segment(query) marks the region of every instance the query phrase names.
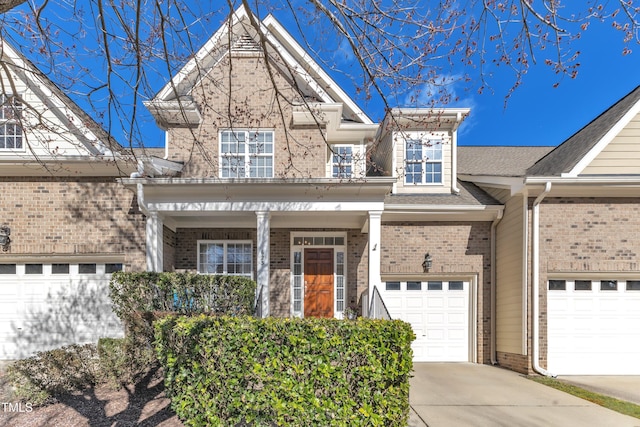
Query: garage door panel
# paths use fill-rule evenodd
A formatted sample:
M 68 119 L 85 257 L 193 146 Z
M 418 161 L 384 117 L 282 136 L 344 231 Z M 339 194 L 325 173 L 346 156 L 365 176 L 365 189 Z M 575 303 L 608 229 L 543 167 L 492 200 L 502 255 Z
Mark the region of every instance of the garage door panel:
M 32 275 L 24 274 L 25 268 L 19 263 L 16 274 L 0 277 L 0 359 L 13 359 L 31 356 L 37 352 L 75 343 L 96 342 L 100 337 L 107 336 L 115 337 L 123 336 L 123 329 L 119 320 L 112 311 L 108 293 L 108 282 L 111 275 L 78 275 L 77 265 L 70 264 L 70 274 L 51 275 L 51 265 L 43 264 L 43 274 Z
M 442 289 L 428 289 L 427 283 L 423 282 L 420 290 L 406 290 L 406 284 L 402 283 L 400 290 L 387 291 L 385 286 L 380 294 L 392 318 L 401 319 L 410 323 L 415 334 L 416 338 L 412 345 L 414 361 L 468 361 L 469 336 L 468 331 L 469 318 L 468 295 L 468 285 L 465 281 L 463 290 L 456 289 L 448 292 L 447 282 L 442 282 Z
M 640 327 L 640 296 L 632 291 L 627 291 L 623 280 L 618 281 L 618 290 L 601 290 L 599 280 L 592 280 L 592 291 L 573 291 L 573 281 L 567 281 L 567 291 L 548 291 L 548 323 L 547 327 L 548 341 L 548 370 L 554 374 L 563 375 L 640 375 Z

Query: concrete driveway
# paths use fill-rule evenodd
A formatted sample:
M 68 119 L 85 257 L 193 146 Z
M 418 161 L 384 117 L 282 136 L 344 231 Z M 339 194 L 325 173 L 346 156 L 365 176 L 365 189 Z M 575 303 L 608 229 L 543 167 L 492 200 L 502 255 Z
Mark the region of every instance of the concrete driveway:
M 490 426 L 541 426 L 548 427 L 595 426 L 640 427 L 640 419 L 623 415 L 554 389 L 534 382 L 517 373 L 502 368 L 485 365 L 462 363 L 414 363 L 414 375 L 410 384 L 410 404 L 412 408 L 409 427 Z

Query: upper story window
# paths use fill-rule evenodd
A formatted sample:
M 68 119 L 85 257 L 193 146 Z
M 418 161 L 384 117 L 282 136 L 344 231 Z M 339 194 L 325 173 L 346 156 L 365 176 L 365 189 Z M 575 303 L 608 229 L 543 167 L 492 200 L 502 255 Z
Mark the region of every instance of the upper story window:
M 354 167 L 353 146 L 334 146 L 332 149 L 332 178 L 351 178 L 353 175 Z
M 274 174 L 273 168 L 274 152 L 274 131 L 251 131 L 235 130 L 233 131 L 222 131 L 220 137 L 220 176 L 223 178 L 271 178 Z
M 23 147 L 23 135 L 22 128 L 19 122 L 20 117 L 23 106 L 19 99 L 15 96 L 0 94 L 0 150 L 21 150 Z
M 405 139 L 405 183 L 410 184 L 441 184 L 443 181 L 443 147 L 442 140 L 437 140 Z

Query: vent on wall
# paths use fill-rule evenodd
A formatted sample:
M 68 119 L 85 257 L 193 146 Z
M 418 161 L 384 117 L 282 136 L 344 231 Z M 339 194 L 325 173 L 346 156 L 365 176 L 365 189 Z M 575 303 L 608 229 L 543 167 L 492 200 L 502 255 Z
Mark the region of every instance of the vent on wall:
M 242 36 L 235 40 L 232 46 L 232 51 L 249 52 L 257 52 L 261 51 L 261 47 L 259 43 L 250 36 L 250 35 L 246 33 L 242 35 Z

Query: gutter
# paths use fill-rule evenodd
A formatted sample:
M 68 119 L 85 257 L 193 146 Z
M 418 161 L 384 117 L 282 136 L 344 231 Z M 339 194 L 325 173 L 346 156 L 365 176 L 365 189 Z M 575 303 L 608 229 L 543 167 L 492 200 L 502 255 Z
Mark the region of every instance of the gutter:
M 498 223 L 503 219 L 503 210 L 500 210 L 491 225 L 491 251 L 490 255 L 491 259 L 491 277 L 490 290 L 491 294 L 490 307 L 490 361 L 492 365 L 498 365 L 497 357 L 496 316 L 497 297 L 496 292 L 496 250 L 496 232 Z
M 534 200 L 532 208 L 532 275 L 533 297 L 532 306 L 533 310 L 532 321 L 532 368 L 537 373 L 545 376 L 552 377 L 556 377 L 539 365 L 539 353 L 540 349 L 539 336 L 539 297 L 540 291 L 539 276 L 540 264 L 539 266 L 540 238 L 539 226 L 540 218 L 540 204 L 551 190 L 552 185 L 551 181 L 547 181 L 543 192 Z

